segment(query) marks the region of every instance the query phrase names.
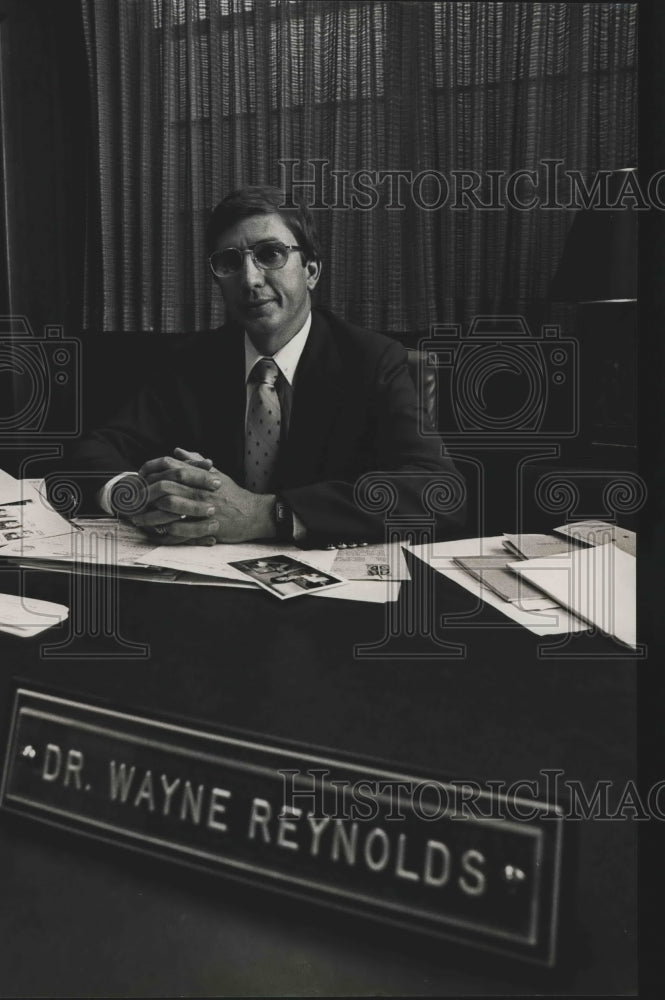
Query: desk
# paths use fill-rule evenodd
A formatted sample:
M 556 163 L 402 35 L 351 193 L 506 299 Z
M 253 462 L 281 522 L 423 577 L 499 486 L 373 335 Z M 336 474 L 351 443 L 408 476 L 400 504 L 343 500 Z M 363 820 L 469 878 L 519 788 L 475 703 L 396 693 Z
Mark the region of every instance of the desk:
M 402 659 L 370 659 L 354 657 L 354 644 L 378 642 L 384 634 L 386 608 L 311 597 L 281 603 L 264 593 L 119 581 L 118 622 L 123 640 L 150 645 L 147 658 L 100 660 L 108 641 L 99 635 L 79 642 L 82 659 L 45 659 L 39 649 L 67 637 L 67 623 L 30 640 L 0 637 L 4 745 L 8 708 L 16 677 L 34 687 L 149 716 L 197 721 L 207 730 L 217 726 L 403 765 L 412 772 L 479 781 L 537 779 L 542 768 L 560 768 L 588 790 L 600 778 L 621 787 L 634 776 L 635 665 L 608 641 L 578 635 L 568 648 L 577 658 L 543 660 L 537 638 L 486 608 L 475 622 L 444 629 L 447 641 L 467 644 L 463 659 L 419 659 L 432 646 L 423 636 L 412 638 Z M 400 994 L 441 996 L 552 993 L 629 993 L 636 988 L 635 882 L 635 823 L 580 822 L 573 923 L 575 944 L 564 982 L 523 978 L 478 952 L 471 958 L 434 942 L 416 940 L 358 918 L 351 919 L 256 889 L 249 889 L 4 815 L 0 821 L 0 941 L 9 942 L 0 959 L 0 995 L 141 996 Z M 437 609 L 453 616 L 473 610 L 473 598 L 452 583 L 427 571 Z M 69 576 L 26 573 L 25 593 L 72 605 Z M 8 591 L 14 577 L 3 569 L 0 587 Z M 406 586 L 399 601 L 411 600 Z M 596 658 L 581 658 L 591 648 Z

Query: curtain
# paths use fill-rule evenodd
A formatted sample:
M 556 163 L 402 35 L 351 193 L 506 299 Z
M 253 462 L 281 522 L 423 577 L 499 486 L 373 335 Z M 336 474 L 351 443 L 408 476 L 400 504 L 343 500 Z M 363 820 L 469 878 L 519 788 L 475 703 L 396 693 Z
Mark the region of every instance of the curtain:
M 33 0 L 28 5 L 17 0 L 0 0 L 0 174 L 1 204 L 0 278 L 1 312 L 24 315 L 38 336 L 46 325 L 64 324 L 69 335 L 80 329 L 83 273 L 84 207 L 86 188 L 86 134 L 89 129 L 87 77 L 79 3 L 75 0 L 62 0 L 57 6 L 48 0 Z
M 83 256 L 87 186 L 88 80 L 79 0 L 30 0 L 0 0 L 0 468 L 16 474 L 35 452 L 56 455 L 58 435 L 71 436 L 78 431 L 78 409 L 75 398 L 79 356 L 74 341 L 82 328 Z
M 223 303 L 208 273 L 203 235 L 208 211 L 226 192 L 240 185 L 310 179 L 319 171 L 321 185 L 298 189 L 314 206 L 323 247 L 324 269 L 318 299 L 353 322 L 388 331 L 424 331 L 432 321 L 460 319 L 479 310 L 504 310 L 545 298 L 573 215 L 569 208 L 515 206 L 534 191 L 534 182 L 523 175 L 512 199 L 503 197 L 487 210 L 459 196 L 460 187 L 480 177 L 477 198 L 492 205 L 491 185 L 531 170 L 542 188 L 549 161 L 557 160 L 564 188 L 571 170 L 590 177 L 593 171 L 636 165 L 636 3 L 478 3 L 303 0 L 82 0 L 98 166 L 99 199 L 89 214 L 85 322 L 90 329 L 176 331 L 207 328 L 223 321 Z

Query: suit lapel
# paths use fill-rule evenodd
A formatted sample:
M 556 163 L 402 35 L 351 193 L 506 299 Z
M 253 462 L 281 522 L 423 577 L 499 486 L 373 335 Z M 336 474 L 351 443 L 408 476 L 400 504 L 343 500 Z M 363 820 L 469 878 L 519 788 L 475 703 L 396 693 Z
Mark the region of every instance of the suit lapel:
M 297 369 L 288 436 L 280 461 L 279 480 L 290 485 L 310 482 L 321 468 L 321 458 L 325 454 L 332 429 L 343 398 L 343 374 L 341 361 L 333 333 L 323 315 L 313 310 L 311 329 Z

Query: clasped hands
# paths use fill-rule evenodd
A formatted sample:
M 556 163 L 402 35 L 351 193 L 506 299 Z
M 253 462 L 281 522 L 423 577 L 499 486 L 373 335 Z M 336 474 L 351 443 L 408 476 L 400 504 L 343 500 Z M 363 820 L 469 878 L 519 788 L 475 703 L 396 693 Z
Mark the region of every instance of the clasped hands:
M 197 453 L 176 448 L 173 457 L 166 456 L 147 461 L 138 472 L 146 488 L 145 498 L 141 511 L 130 518 L 133 524 L 150 534 L 159 536 L 161 544 L 214 545 L 217 541 L 230 543 L 276 536 L 273 514 L 275 495 L 256 494 L 242 488 L 229 477 L 213 467 L 212 462 Z

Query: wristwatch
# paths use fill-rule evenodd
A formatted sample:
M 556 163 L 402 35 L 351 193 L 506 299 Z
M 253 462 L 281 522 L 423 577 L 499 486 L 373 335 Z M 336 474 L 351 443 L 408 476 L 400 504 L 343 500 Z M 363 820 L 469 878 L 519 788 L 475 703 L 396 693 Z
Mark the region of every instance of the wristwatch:
M 277 540 L 289 543 L 293 541 L 293 516 L 291 508 L 288 505 L 281 497 L 277 496 L 274 507 L 274 518 Z

